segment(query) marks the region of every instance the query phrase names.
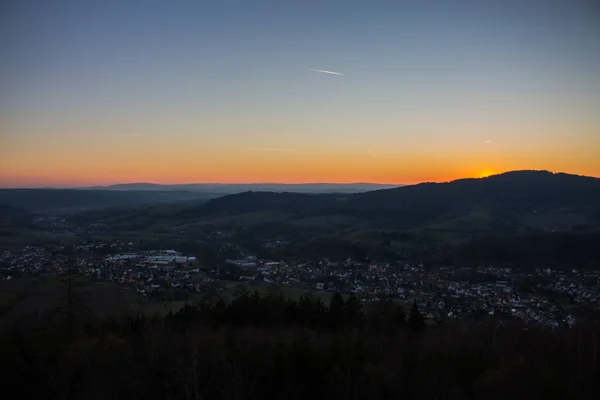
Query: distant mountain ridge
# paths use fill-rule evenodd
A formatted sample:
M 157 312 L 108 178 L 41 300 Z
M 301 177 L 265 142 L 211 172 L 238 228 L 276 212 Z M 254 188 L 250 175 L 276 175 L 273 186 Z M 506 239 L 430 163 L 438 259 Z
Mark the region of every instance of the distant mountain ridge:
M 421 239 L 454 243 L 488 235 L 532 234 L 556 231 L 600 232 L 600 179 L 545 171 L 516 171 L 479 179 L 461 179 L 444 183 L 427 183 L 355 194 L 298 193 L 253 191 L 222 196 L 196 204 L 158 205 L 150 208 L 104 209 L 82 213 L 75 216 L 75 221 L 86 223 L 101 222 L 117 233 L 121 231 L 155 232 L 187 235 L 191 238 L 207 229 L 234 229 L 249 237 L 288 240 L 300 245 L 320 242 L 326 248 L 333 243 L 367 243 L 381 250 L 384 243 L 393 247 L 392 242 L 412 237 L 417 247 L 422 245 Z
M 370 183 L 359 182 L 346 184 L 340 183 L 301 183 L 297 184 L 275 183 L 256 183 L 244 184 L 208 183 L 186 184 L 165 184 L 145 183 L 142 182 L 138 183 L 132 183 L 76 188 L 82 190 L 102 190 L 125 191 L 131 190 L 150 191 L 195 191 L 225 194 L 231 194 L 240 193 L 248 191 L 266 191 L 285 192 L 308 193 L 359 193 L 374 190 L 398 187 L 403 185 L 394 185 Z
M 461 218 L 480 209 L 492 214 L 492 219 L 516 219 L 522 215 L 536 213 L 565 213 L 583 215 L 592 220 L 600 219 L 600 179 L 596 178 L 543 171 L 515 171 L 480 179 L 461 179 L 445 183 L 424 183 L 390 189 L 377 190 L 358 194 L 337 195 L 329 194 L 313 195 L 298 193 L 249 192 L 225 196 L 213 199 L 204 204 L 182 210 L 179 216 L 184 219 L 202 218 L 254 213 L 274 212 L 288 214 L 293 218 L 317 217 L 327 215 L 341 215 L 370 223 L 374 226 L 387 228 L 414 227 L 450 218 Z
M 12 208 L 18 207 L 29 212 L 73 212 L 110 207 L 127 205 L 132 206 L 148 204 L 155 204 L 181 202 L 195 200 L 206 200 L 216 196 L 215 194 L 185 191 L 120 191 L 98 190 L 52 189 L 0 189 L 0 203 Z
M 274 192 L 299 193 L 361 193 L 368 190 L 379 189 L 392 186 L 372 184 L 221 184 L 161 185 L 146 183 L 136 183 L 132 184 L 114 185 L 108 188 L 98 187 L 71 189 L 55 189 L 51 188 L 35 189 L 0 189 L 0 203 L 9 206 L 22 208 L 30 212 L 73 212 L 119 206 L 129 206 L 171 203 L 198 200 L 205 200 L 231 194 L 236 194 L 254 190 Z
M 335 230 L 336 225 L 323 223 L 326 219 L 341 221 L 343 226 L 352 229 L 359 225 L 364 229 L 411 229 L 436 225 L 442 229 L 451 229 L 455 226 L 482 226 L 486 229 L 501 224 L 513 226 L 564 226 L 597 224 L 600 219 L 600 179 L 590 177 L 543 171 L 514 171 L 481 179 L 463 179 L 442 183 L 424 183 L 369 191 L 358 193 L 285 191 L 280 184 L 275 191 L 271 186 L 249 185 L 237 185 L 234 190 L 253 189 L 241 193 L 225 194 L 222 189 L 228 185 L 212 185 L 220 188 L 222 192 L 162 190 L 50 190 L 0 190 L 0 203 L 36 212 L 63 210 L 80 211 L 110 207 L 129 206 L 127 210 L 108 209 L 89 215 L 90 219 L 119 217 L 124 225 L 133 213 L 140 219 L 148 212 L 141 209 L 134 213 L 130 207 L 158 205 L 145 220 L 150 224 L 161 223 L 164 227 L 209 222 L 244 214 L 244 219 L 288 226 L 293 223 L 324 224 L 326 229 Z M 160 211 L 160 204 L 180 202 L 175 208 L 169 207 L 169 213 Z M 303 185 L 304 190 L 314 189 L 315 185 Z
M 6 204 L 0 204 L 0 217 L 4 217 L 17 216 L 21 215 L 28 214 L 28 211 L 22 208 L 13 206 Z

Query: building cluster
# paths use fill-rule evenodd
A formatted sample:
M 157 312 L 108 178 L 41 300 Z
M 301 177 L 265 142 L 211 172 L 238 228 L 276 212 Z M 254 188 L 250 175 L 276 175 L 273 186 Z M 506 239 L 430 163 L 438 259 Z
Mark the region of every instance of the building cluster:
M 204 286 L 215 280 L 205 276 L 195 264 L 196 257 L 184 255 L 174 250 L 153 250 L 140 252 L 130 251 L 109 255 L 100 260 L 78 259 L 77 269 L 84 274 L 94 279 L 111 281 L 122 284 L 134 286 L 139 294 L 145 297 L 176 289 L 178 290 L 201 291 Z
M 131 247 L 132 243 L 116 242 L 95 242 L 90 244 L 80 245 L 75 248 L 62 246 L 46 246 L 42 247 L 30 246 L 0 253 L 0 279 L 7 280 L 23 277 L 68 273 L 69 269 L 74 272 L 80 273 L 92 279 L 110 281 L 135 287 L 136 291 L 142 296 L 146 296 L 175 289 L 201 291 L 204 286 L 214 281 L 214 279 L 204 276 L 195 265 L 196 257 L 184 255 L 174 250 L 165 250 L 141 251 L 123 250 Z M 105 256 L 99 255 L 98 252 L 111 253 Z
M 29 247 L 0 253 L 0 278 L 5 279 L 44 274 L 61 274 L 71 268 L 93 279 L 110 281 L 135 287 L 140 296 L 147 297 L 166 292 L 200 292 L 219 287 L 218 281 L 222 279 L 257 282 L 320 291 L 339 291 L 346 294 L 353 293 L 364 302 L 376 301 L 384 296 L 402 300 L 415 300 L 424 314 L 432 318 L 456 318 L 511 317 L 551 327 L 565 323 L 572 325 L 576 320 L 575 316 L 583 309 L 600 311 L 600 270 L 534 270 L 529 272 L 508 268 L 497 268 L 492 266 L 468 267 L 445 267 L 428 269 L 420 262 L 385 263 L 365 262 L 348 259 L 342 263 L 326 259 L 285 261 L 281 260 L 267 260 L 249 256 L 243 256 L 216 262 L 213 268 L 200 268 L 194 256 L 186 255 L 174 250 L 160 250 L 140 251 L 133 248 L 132 243 L 116 241 L 106 242 L 96 241 L 71 248 L 61 246 Z
M 65 248 L 61 246 L 48 246 L 44 247 L 28 246 L 23 248 L 15 250 L 6 250 L 0 254 L 0 279 L 7 280 L 20 277 L 29 276 L 34 276 L 42 274 L 59 274 L 64 272 L 67 268 L 69 259 L 67 255 L 61 253 Z
M 432 318 L 482 318 L 487 316 L 512 317 L 554 328 L 564 323 L 571 325 L 575 323 L 574 313 L 579 309 L 577 305 L 585 305 L 587 309 L 600 310 L 600 271 L 588 271 L 581 274 L 574 270 L 569 273 L 536 270 L 528 273 L 507 268 L 483 267 L 444 267 L 427 271 L 421 262 L 393 264 L 385 263 L 369 263 L 347 260 L 341 263 L 324 259 L 308 262 L 276 262 L 247 257 L 239 260 L 228 260 L 229 264 L 238 267 L 239 279 L 243 281 L 262 281 L 283 286 L 299 286 L 307 289 L 353 293 L 365 302 L 376 301 L 384 296 L 405 300 L 415 300 L 424 314 Z

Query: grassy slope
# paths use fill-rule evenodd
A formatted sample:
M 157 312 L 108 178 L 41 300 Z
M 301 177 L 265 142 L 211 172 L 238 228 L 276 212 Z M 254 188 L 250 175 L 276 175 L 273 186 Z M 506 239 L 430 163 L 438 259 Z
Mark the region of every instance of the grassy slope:
M 65 305 L 66 290 L 59 278 L 55 276 L 43 276 L 41 277 L 19 278 L 7 281 L 0 281 L 0 322 L 8 322 L 22 316 L 37 312 L 50 312 Z M 158 299 L 143 301 L 131 287 L 103 281 L 86 281 L 81 290 L 86 298 L 86 305 L 94 315 L 100 317 L 110 315 L 115 316 L 144 314 L 148 316 L 156 314 L 164 315 L 170 311 L 177 312 L 187 303 L 198 301 L 203 297 L 203 293 L 193 293 L 188 301 L 165 301 Z M 273 289 L 273 285 L 263 282 L 243 284 L 249 292 L 257 291 L 261 294 L 270 293 Z M 280 288 L 285 297 L 297 300 L 309 290 L 299 287 Z M 227 282 L 222 296 L 225 301 L 231 301 L 235 289 L 239 282 Z M 315 294 L 328 304 L 332 294 L 328 292 L 320 292 Z
M 76 236 L 67 234 L 48 232 L 26 228 L 18 228 L 10 226 L 0 226 L 0 250 L 21 247 L 33 244 L 41 244 L 56 243 L 71 244 L 76 243 L 81 239 Z
M 66 289 L 60 280 L 54 276 L 45 276 L 41 277 L 18 278 L 7 281 L 0 281 L 0 307 L 3 315 L 0 315 L 0 320 L 10 320 L 36 311 L 43 312 L 53 311 L 65 304 Z M 87 305 L 94 314 L 100 316 L 109 314 L 118 315 L 129 312 L 130 304 L 135 303 L 136 293 L 131 289 L 108 282 L 86 282 L 82 289 L 88 298 Z

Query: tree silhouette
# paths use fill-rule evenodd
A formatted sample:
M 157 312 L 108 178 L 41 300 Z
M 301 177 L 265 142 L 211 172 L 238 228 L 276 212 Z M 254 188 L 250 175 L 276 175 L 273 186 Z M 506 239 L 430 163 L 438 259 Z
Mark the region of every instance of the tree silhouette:
M 423 316 L 418 306 L 416 301 L 414 301 L 410 311 L 408 320 L 408 324 L 411 330 L 416 331 L 422 331 L 425 327 L 425 321 Z
M 362 317 L 362 309 L 360 301 L 354 293 L 351 293 L 349 297 L 345 303 L 345 311 L 346 321 L 351 325 L 360 325 Z
M 83 277 L 75 267 L 75 246 L 66 248 L 64 252 L 67 256 L 67 270 L 65 275 L 60 278 L 61 285 L 64 287 L 64 295 L 61 299 L 62 305 L 57 308 L 57 313 L 63 317 L 70 335 L 73 335 L 76 328 L 77 323 L 81 322 L 91 314 L 87 304 L 87 294 L 83 289 Z
M 345 303 L 342 296 L 339 292 L 335 292 L 332 297 L 330 301 L 329 310 L 329 323 L 331 328 L 334 329 L 346 323 Z
M 399 327 L 401 327 L 406 326 L 407 323 L 406 318 L 406 314 L 403 307 L 399 305 L 397 305 L 394 310 L 393 313 L 393 320 L 395 325 Z

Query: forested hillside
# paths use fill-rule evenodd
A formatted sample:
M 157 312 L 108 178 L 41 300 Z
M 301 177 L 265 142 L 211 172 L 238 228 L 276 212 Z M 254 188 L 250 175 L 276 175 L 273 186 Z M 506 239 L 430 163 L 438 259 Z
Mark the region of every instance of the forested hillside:
M 75 304 L 51 315 L 35 315 L 0 330 L 1 369 L 5 393 L 19 393 L 19 398 L 207 399 L 305 398 L 318 399 L 497 399 L 516 398 L 539 399 L 593 399 L 600 393 L 600 379 L 595 350 L 599 334 L 597 324 L 590 322 L 571 328 L 561 327 L 554 331 L 496 321 L 462 322 L 438 320 L 436 324 L 427 326 L 416 305 L 406 314 L 403 308 L 386 299 L 365 306 L 352 297 L 345 300 L 339 295 L 334 295 L 329 306 L 308 294 L 295 303 L 275 293 L 263 297 L 241 290 L 230 305 L 207 296 L 205 300 L 166 317 L 97 320 L 78 312 Z

